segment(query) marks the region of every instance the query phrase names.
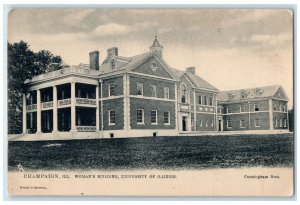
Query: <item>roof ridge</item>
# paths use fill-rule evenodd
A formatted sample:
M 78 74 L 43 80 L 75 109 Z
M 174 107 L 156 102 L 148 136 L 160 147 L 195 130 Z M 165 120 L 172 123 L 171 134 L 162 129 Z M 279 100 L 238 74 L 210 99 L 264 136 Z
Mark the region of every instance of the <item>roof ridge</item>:
M 251 90 L 259 88 L 275 87 L 280 87 L 282 86 L 276 84 L 274 85 L 270 85 L 264 86 L 254 87 L 239 89 L 229 90 L 221 91 L 221 93 L 230 92 L 238 91 L 247 90 Z

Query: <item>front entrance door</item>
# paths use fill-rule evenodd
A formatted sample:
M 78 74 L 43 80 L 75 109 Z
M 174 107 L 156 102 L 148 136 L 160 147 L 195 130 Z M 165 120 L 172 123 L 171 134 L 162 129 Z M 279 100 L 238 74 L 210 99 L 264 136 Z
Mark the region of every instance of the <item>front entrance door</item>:
M 219 132 L 223 131 L 222 126 L 222 120 L 219 120 L 218 131 L 221 131 Z
M 186 121 L 187 117 L 182 117 L 182 131 L 187 131 L 187 119 Z

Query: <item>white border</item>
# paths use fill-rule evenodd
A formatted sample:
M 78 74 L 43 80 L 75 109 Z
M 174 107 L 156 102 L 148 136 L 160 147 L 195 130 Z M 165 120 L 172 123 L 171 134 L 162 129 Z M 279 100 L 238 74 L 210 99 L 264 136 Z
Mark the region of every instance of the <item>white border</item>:
M 8 198 L 5 191 L 7 183 L 6 178 L 7 174 L 5 170 L 3 178 L 4 163 L 1 163 L 1 179 L 4 184 L 1 188 L 5 200 L 16 200 L 8 204 L 15 204 L 17 200 L 27 200 L 21 204 L 38 204 L 40 200 L 46 201 L 49 200 L 55 200 L 54 204 L 82 204 L 82 200 L 102 200 L 101 204 L 116 204 L 129 205 L 141 204 L 140 200 L 149 200 L 142 204 L 186 204 L 188 205 L 200 203 L 196 200 L 201 200 L 201 204 L 219 204 L 219 201 L 223 201 L 222 204 L 240 204 L 242 199 L 244 204 L 281 204 L 297 204 L 299 199 L 293 198 L 280 198 L 276 197 L 266 198 L 257 197 L 251 198 L 244 197 L 240 198 L 228 197 L 213 197 L 215 198 L 207 197 L 200 198 L 190 197 L 184 198 L 180 197 L 176 198 L 172 197 L 163 198 L 155 197 L 150 198 L 148 197 L 140 198 L 124 197 L 118 198 L 108 197 L 110 198 L 88 197 L 77 198 L 71 197 L 50 197 L 32 197 Z M 293 6 L 288 4 L 294 4 L 294 10 L 298 8 L 298 0 L 276 0 L 277 5 L 274 5 L 275 1 L 273 0 L 255 0 L 249 1 L 227 0 L 217 0 L 203 1 L 185 0 L 184 3 L 172 1 L 173 5 L 163 5 L 169 2 L 166 0 L 144 0 L 143 2 L 136 0 L 128 0 L 125 2 L 121 0 L 112 0 L 101 2 L 94 0 L 78 0 L 72 2 L 75 7 L 85 7 L 88 5 L 79 5 L 82 4 L 103 4 L 107 7 L 121 7 L 114 4 L 122 4 L 122 7 L 144 7 L 147 5 L 155 8 L 163 6 L 164 7 L 186 7 L 190 8 L 197 7 L 214 8 L 231 7 L 245 7 L 250 8 L 256 7 L 261 8 L 270 7 L 275 8 L 280 7 L 289 8 Z M 6 142 L 7 138 L 7 123 L 6 92 L 7 88 L 6 81 L 7 74 L 6 69 L 0 69 L 0 74 L 2 77 L 2 83 L 0 83 L 0 93 L 1 97 L 0 104 L 0 115 L 2 114 L 4 120 L 0 124 L 0 128 L 3 132 L 3 143 L 1 143 L 0 148 L 3 152 L 3 158 L 0 159 L 5 161 L 7 154 Z M 4 4 L 16 4 L 20 3 L 19 0 L 3 0 L 0 9 L 1 13 L 1 17 L 0 25 L 4 34 L 0 37 L 2 42 L 0 52 L 0 62 L 2 62 L 2 68 L 6 68 L 6 46 L 7 38 L 6 33 L 7 31 L 6 24 L 8 8 L 13 6 L 9 6 Z M 58 4 L 54 6 L 70 7 L 66 4 L 70 1 L 54 0 L 46 0 L 42 1 L 38 0 L 23 0 L 21 3 L 25 5 L 14 5 L 17 7 L 32 7 L 32 4 L 41 4 L 45 7 L 53 6 L 52 4 Z M 299 54 L 296 49 L 295 58 L 295 67 L 297 64 L 297 59 L 299 59 Z M 100 204 L 96 201 L 89 201 L 85 204 Z M 298 73 L 295 69 L 295 79 L 298 79 Z M 299 21 L 298 16 L 297 14 L 296 24 L 298 27 Z M 297 163 L 299 160 L 299 152 L 296 152 L 297 156 Z M 299 196 L 299 189 L 296 189 L 295 193 Z M 297 88 L 297 94 L 295 101 L 296 103 L 299 92 Z M 300 125 L 296 119 L 295 123 L 299 128 Z M 194 4 L 204 3 L 207 5 L 196 5 Z M 299 145 L 299 141 L 295 136 L 297 145 Z M 300 114 L 296 111 L 297 120 Z M 79 200 L 77 201 L 67 202 L 67 200 Z M 295 46 L 297 46 L 299 42 L 295 41 Z M 39 200 L 34 202 L 28 200 Z M 174 200 L 174 199 L 178 201 L 166 201 L 169 200 Z M 52 202 L 46 202 L 46 204 L 50 204 Z M 124 202 L 120 202 L 120 200 L 125 200 Z M 125 6 L 124 3 L 130 4 Z M 298 84 L 295 81 L 295 86 Z M 59 203 L 58 200 L 62 200 Z

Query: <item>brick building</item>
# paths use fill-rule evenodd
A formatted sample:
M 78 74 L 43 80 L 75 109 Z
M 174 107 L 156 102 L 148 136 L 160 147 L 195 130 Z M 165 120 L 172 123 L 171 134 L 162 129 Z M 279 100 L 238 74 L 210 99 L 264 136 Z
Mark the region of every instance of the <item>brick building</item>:
M 107 50 L 107 55 L 100 65 L 100 55 L 99 51 L 90 52 L 90 65 L 82 64 L 46 73 L 25 81 L 29 88 L 27 93 L 23 93 L 23 125 L 24 137 L 30 139 L 63 139 L 147 136 L 173 136 L 181 133 L 256 130 L 288 129 L 287 102 L 288 100 L 284 91 L 280 86 L 273 86 L 233 91 L 222 92 L 195 74 L 195 67 L 188 67 L 185 72 L 170 67 L 163 59 L 163 49 L 156 36 L 149 52 L 131 57 L 123 57 L 118 55 L 118 48 L 114 47 Z

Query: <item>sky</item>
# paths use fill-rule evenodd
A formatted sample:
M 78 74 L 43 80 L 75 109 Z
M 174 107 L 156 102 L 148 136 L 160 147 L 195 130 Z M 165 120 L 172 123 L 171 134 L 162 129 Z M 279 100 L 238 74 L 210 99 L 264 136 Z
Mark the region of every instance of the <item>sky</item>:
M 291 11 L 286 9 L 94 9 L 90 8 L 84 9 L 36 9 L 15 9 L 10 11 L 8 21 L 8 40 L 11 44 L 22 40 L 28 43 L 32 51 L 49 50 L 56 55 L 60 55 L 65 63 L 69 65 L 77 65 L 81 63 L 89 63 L 89 52 L 96 50 L 100 51 L 100 61 L 104 60 L 107 54 L 107 49 L 111 47 L 118 47 L 120 56 L 129 57 L 143 53 L 148 52 L 155 35 L 155 29 L 160 43 L 164 48 L 163 53 L 164 60 L 172 67 L 181 70 L 191 66 L 196 66 L 196 73 L 221 91 L 251 88 L 270 85 L 281 85 L 288 95 L 290 109 L 293 105 L 293 15 Z

